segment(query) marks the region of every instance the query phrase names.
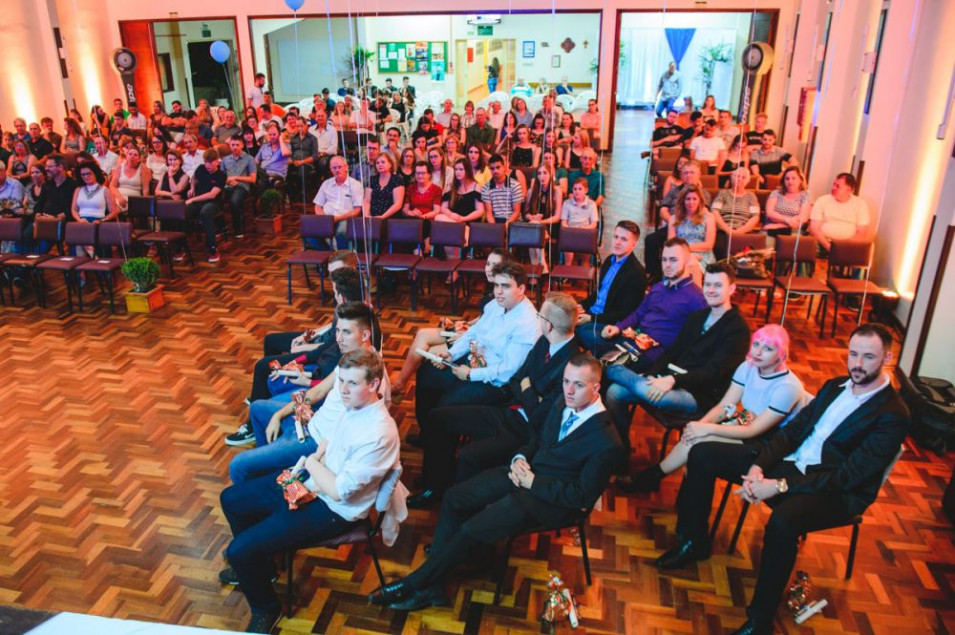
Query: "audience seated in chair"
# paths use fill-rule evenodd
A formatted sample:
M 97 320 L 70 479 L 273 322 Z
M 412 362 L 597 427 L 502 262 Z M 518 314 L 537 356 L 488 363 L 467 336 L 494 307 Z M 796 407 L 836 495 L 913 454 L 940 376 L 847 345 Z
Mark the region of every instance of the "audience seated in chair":
M 210 149 L 203 152 L 203 164 L 197 167 L 192 178 L 188 197 L 185 201 L 187 217 L 191 220 L 197 220 L 203 230 L 209 263 L 219 262 L 220 256 L 216 241 L 216 217 L 221 209 L 220 196 L 226 185 L 226 174 L 220 170 L 220 156 L 217 150 Z
M 720 399 L 731 381 L 733 370 L 744 360 L 749 342 L 749 329 L 736 307 L 730 303 L 735 289 L 735 272 L 725 262 L 708 266 L 705 274 L 703 291 L 708 307 L 689 315 L 673 346 L 666 350 L 646 372 L 639 373 L 622 365 L 611 366 L 607 373 L 607 403 L 622 438 L 628 437 L 632 415 L 627 405 L 633 403 L 651 405 L 666 411 L 688 416 L 710 410 Z
M 290 151 L 287 175 L 288 192 L 291 201 L 308 201 L 310 192 L 314 191 L 314 183 L 316 176 L 316 165 L 318 158 L 318 142 L 316 137 L 307 131 L 307 123 L 304 118 L 294 115 L 287 115 L 286 120 L 289 139 L 288 143 Z
M 741 167 L 731 174 L 731 188 L 722 190 L 714 198 L 710 207 L 714 215 L 717 230 L 715 243 L 713 249 L 716 259 L 721 260 L 726 258 L 728 254 L 729 244 L 733 236 L 750 233 L 758 227 L 760 220 L 760 208 L 758 199 L 754 193 L 746 189 L 751 177 L 750 173 L 745 167 Z
M 526 272 L 520 264 L 511 262 L 500 265 L 493 270 L 495 301 L 485 305 L 481 318 L 450 346 L 449 351 L 438 353 L 438 357 L 453 364 L 451 368 L 436 362 L 419 366 L 416 379 L 415 410 L 421 436 L 416 438 L 408 437 L 409 442 L 425 445 L 433 423 L 432 416 L 434 409 L 445 406 L 473 404 L 492 404 L 504 401 L 507 397 L 504 387 L 523 362 L 541 334 L 534 305 L 525 296 Z
M 682 172 L 682 185 L 670 189 L 659 202 L 659 219 L 665 225 L 669 224 L 671 216 L 671 211 L 683 191 L 690 187 L 698 187 L 702 190 L 704 206 L 708 207 L 711 202 L 711 196 L 707 190 L 702 187 L 701 179 L 702 173 L 700 164 L 694 160 L 690 160 L 683 165 Z M 668 237 L 668 230 L 665 226 L 648 234 L 645 240 L 645 259 L 650 280 L 654 282 L 662 278 L 659 269 L 659 255 Z
M 847 363 L 848 375 L 827 381 L 815 399 L 765 443 L 756 447 L 747 444 L 695 443 L 689 454 L 686 475 L 678 499 L 677 546 L 663 554 L 656 562 L 661 569 L 677 569 L 710 556 L 707 527 L 716 478 L 743 483 L 738 495 L 753 505 L 765 500 L 772 511 L 766 526 L 755 589 L 747 611 L 747 621 L 736 633 L 751 635 L 768 635 L 773 632 L 773 620 L 797 557 L 799 539 L 803 534 L 849 522 L 875 501 L 886 470 L 895 457 L 911 425 L 908 410 L 883 370 L 891 358 L 892 336 L 883 326 L 863 323 L 850 337 Z
M 631 489 L 642 492 L 654 492 L 658 490 L 662 479 L 685 465 L 691 448 L 700 442 L 716 442 L 742 444 L 755 450 L 798 414 L 804 404 L 805 394 L 801 380 L 787 367 L 789 348 L 789 335 L 781 325 L 769 324 L 753 333 L 747 359 L 736 368 L 730 386 L 720 402 L 698 420 L 687 423 L 679 442 L 662 461 L 634 474 Z
M 335 230 L 336 249 L 344 249 L 347 243 L 347 223 L 348 219 L 359 216 L 362 212 L 362 208 L 364 201 L 364 189 L 360 181 L 348 175 L 348 164 L 343 156 L 333 156 L 329 163 L 332 177 L 323 182 L 313 200 L 315 214 L 320 215 L 324 214 L 333 216 L 336 225 Z M 331 249 L 328 244 L 315 244 L 314 247 L 320 249 Z
M 602 262 L 595 290 L 580 304 L 581 311 L 578 317 L 577 336 L 584 350 L 593 351 L 598 336 L 606 325 L 616 323 L 635 311 L 643 300 L 646 292 L 646 274 L 643 266 L 634 253 L 640 234 L 639 226 L 632 221 L 624 220 L 617 223 L 613 233 L 612 244 L 612 254 Z
M 221 165 L 226 177 L 224 194 L 229 206 L 232 217 L 235 237 L 239 238 L 245 235 L 244 212 L 244 205 L 257 181 L 257 167 L 253 158 L 244 151 L 244 143 L 240 135 L 235 135 L 228 140 L 231 153 L 222 159 Z
M 343 534 L 368 514 L 376 499 L 381 481 L 399 462 L 400 441 L 397 427 L 381 394 L 381 385 L 387 379 L 382 362 L 376 353 L 366 348 L 346 353 L 332 380 L 339 404 L 333 409 L 323 407 L 309 420 L 305 442 L 298 442 L 294 432 L 282 452 L 273 453 L 271 465 L 249 480 L 236 482 L 221 493 L 221 505 L 234 537 L 224 553 L 230 566 L 220 573 L 220 581 L 229 584 L 237 584 L 251 607 L 252 615 L 247 631 L 266 633 L 271 631 L 281 614 L 281 606 L 271 581 L 274 576 L 274 556 L 288 549 Z M 284 468 L 291 467 L 304 456 L 305 486 L 318 497 L 291 510 L 275 480 Z
M 853 193 L 857 184 L 854 176 L 849 173 L 841 173 L 835 177 L 829 194 L 821 196 L 814 202 L 810 215 L 809 233 L 819 241 L 820 246 L 828 252 L 832 240 L 865 240 L 869 234 L 870 217 L 868 207 L 865 201 Z
M 283 184 L 286 180 L 291 152 L 288 142 L 288 134 L 281 131 L 278 125 L 270 124 L 267 129 L 266 137 L 255 158 L 259 168 L 264 171 L 268 179 L 269 185 L 274 186 Z
M 516 373 L 509 378 L 506 387 L 506 403 L 499 405 L 462 405 L 436 408 L 432 413 L 431 424 L 424 448 L 422 471 L 422 490 L 408 498 L 408 507 L 425 508 L 436 504 L 453 482 L 461 482 L 489 468 L 505 463 L 517 449 L 530 441 L 540 431 L 547 408 L 560 395 L 564 366 L 573 354 L 579 350 L 573 341 L 577 304 L 568 294 L 555 292 L 548 294 L 537 314 L 541 335 Z M 461 450 L 456 469 L 454 450 L 460 436 L 468 437 L 473 441 Z
M 692 256 L 687 242 L 681 238 L 671 238 L 665 244 L 661 260 L 664 280 L 654 285 L 633 312 L 613 323 L 605 324 L 599 332 L 599 338 L 591 336 L 593 326 L 585 325 L 578 328 L 578 337 L 582 340 L 593 340 L 589 351 L 599 358 L 613 349 L 626 338 L 621 334 L 629 329 L 647 335 L 657 344 L 642 352 L 638 360 L 631 368 L 637 372 L 645 372 L 668 349 L 672 346 L 690 313 L 707 308 L 707 303 L 699 286 L 694 283 L 688 271 L 688 264 Z
M 519 220 L 525 189 L 516 177 L 509 176 L 507 161 L 503 156 L 495 154 L 491 156 L 488 163 L 491 173 L 491 178 L 483 187 L 481 191 L 481 198 L 487 213 L 487 222 L 508 224 Z
M 551 406 L 540 432 L 514 454 L 509 464 L 494 467 L 450 489 L 443 499 L 430 554 L 426 562 L 405 577 L 376 590 L 369 598 L 372 603 L 406 611 L 447 604 L 444 587 L 448 572 L 477 552 L 480 547 L 535 529 L 560 527 L 579 518 L 583 510 L 590 509 L 602 495 L 612 473 L 625 460 L 619 439 L 599 396 L 601 369 L 599 362 L 589 354 L 579 353 L 570 359 L 563 372 L 563 393 Z
M 790 165 L 792 155 L 776 145 L 776 135 L 773 130 L 767 129 L 762 133 L 761 146 L 750 153 L 750 168 L 758 183 L 761 187 L 765 185 L 765 176 L 772 175 L 780 175 L 784 169 Z

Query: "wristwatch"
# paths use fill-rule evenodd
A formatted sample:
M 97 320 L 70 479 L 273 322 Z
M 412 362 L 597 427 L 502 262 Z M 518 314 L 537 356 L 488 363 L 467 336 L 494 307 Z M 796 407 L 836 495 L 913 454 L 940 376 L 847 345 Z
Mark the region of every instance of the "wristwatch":
M 776 489 L 778 493 L 782 494 L 788 492 L 788 483 L 785 478 L 781 478 L 776 480 Z

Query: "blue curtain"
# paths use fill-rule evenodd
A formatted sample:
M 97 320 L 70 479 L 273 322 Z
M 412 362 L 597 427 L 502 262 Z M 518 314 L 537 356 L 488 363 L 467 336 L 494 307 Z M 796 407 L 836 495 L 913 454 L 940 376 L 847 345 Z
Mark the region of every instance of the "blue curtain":
M 695 32 L 694 28 L 666 28 L 665 31 L 666 38 L 671 52 L 678 69 Z

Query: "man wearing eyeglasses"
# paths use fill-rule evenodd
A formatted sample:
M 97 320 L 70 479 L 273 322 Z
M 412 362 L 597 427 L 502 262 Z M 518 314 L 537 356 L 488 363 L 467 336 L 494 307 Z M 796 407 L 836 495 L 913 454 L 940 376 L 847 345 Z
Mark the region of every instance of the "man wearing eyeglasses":
M 577 302 L 569 294 L 554 292 L 547 295 L 537 315 L 541 335 L 520 367 L 510 378 L 505 388 L 508 403 L 500 405 L 475 404 L 437 408 L 432 412 L 433 429 L 425 446 L 422 474 L 425 489 L 407 498 L 409 508 L 427 508 L 435 505 L 452 482 L 461 482 L 491 467 L 505 464 L 518 448 L 527 443 L 542 426 L 547 407 L 559 397 L 564 368 L 567 362 L 579 349 L 573 341 L 577 310 Z M 454 449 L 461 435 L 473 440 L 459 452 L 455 469 Z

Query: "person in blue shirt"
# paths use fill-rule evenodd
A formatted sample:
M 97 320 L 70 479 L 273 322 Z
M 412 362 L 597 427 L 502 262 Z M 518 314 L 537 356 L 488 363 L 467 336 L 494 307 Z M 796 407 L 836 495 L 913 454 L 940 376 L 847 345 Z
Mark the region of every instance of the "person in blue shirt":
M 640 236 L 639 226 L 634 221 L 624 220 L 617 223 L 613 233 L 612 244 L 612 255 L 603 261 L 595 289 L 582 303 L 576 333 L 582 347 L 588 351 L 593 351 L 604 327 L 622 320 L 636 310 L 642 301 L 646 292 L 646 274 L 643 266 L 633 253 Z

